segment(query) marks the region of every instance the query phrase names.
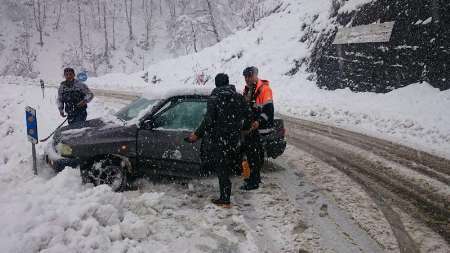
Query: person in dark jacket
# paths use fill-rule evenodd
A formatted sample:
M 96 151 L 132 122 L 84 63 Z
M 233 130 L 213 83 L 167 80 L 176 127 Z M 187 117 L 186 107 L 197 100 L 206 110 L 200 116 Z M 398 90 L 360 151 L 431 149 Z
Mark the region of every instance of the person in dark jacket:
M 264 163 L 264 152 L 261 140 L 261 135 L 267 134 L 273 130 L 274 114 L 274 109 L 272 91 L 267 80 L 262 80 L 258 78 L 258 70 L 255 66 L 244 68 L 243 74 L 246 84 L 243 95 L 250 106 L 252 111 L 252 125 L 251 129 L 245 136 L 242 150 L 247 157 L 250 167 L 250 177 L 245 180 L 245 184 L 240 188 L 243 190 L 251 190 L 258 189 L 261 181 L 260 176 L 260 171 Z
M 82 82 L 76 79 L 75 78 L 75 73 L 74 69 L 70 68 L 64 68 L 64 75 L 66 80 L 61 83 L 58 92 L 58 96 L 57 101 L 59 112 L 62 117 L 66 117 L 64 110 L 67 114 L 68 120 L 68 124 L 71 125 L 78 122 L 82 122 L 86 120 L 87 116 L 87 104 L 93 99 L 94 95 L 86 85 Z
M 196 131 L 189 136 L 188 141 L 194 142 L 207 135 L 209 139 L 208 143 L 207 152 L 209 164 L 214 166 L 219 180 L 220 194 L 220 198 L 211 200 L 215 204 L 226 208 L 230 207 L 231 186 L 230 176 L 238 161 L 236 158 L 239 153 L 239 144 L 241 137 L 241 130 L 243 127 L 243 123 L 246 118 L 251 116 L 251 112 L 242 95 L 236 92 L 235 87 L 229 84 L 229 79 L 226 74 L 220 73 L 215 78 L 216 88 L 212 91 L 211 96 L 207 104 L 207 111 L 204 119 Z

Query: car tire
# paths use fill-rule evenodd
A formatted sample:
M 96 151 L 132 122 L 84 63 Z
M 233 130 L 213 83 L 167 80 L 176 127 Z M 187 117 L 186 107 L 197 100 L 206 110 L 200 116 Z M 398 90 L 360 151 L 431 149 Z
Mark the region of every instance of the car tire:
M 115 157 L 111 156 L 107 156 L 102 158 L 96 159 L 91 165 L 90 169 L 81 175 L 86 181 L 94 184 L 94 186 L 105 184 L 109 185 L 113 191 L 122 191 L 126 189 L 127 183 L 127 177 L 126 168 L 122 164 L 122 159 Z M 86 172 L 88 175 L 83 176 Z

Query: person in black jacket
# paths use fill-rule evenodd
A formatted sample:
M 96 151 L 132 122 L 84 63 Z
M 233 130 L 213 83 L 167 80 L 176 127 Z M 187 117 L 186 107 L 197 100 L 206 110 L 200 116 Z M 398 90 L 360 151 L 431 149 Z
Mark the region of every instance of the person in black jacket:
M 219 179 L 220 195 L 219 199 L 213 199 L 212 202 L 217 205 L 226 208 L 230 207 L 231 186 L 230 175 L 237 164 L 238 160 L 236 158 L 239 152 L 239 144 L 244 120 L 251 116 L 251 111 L 244 98 L 241 94 L 237 93 L 234 86 L 229 84 L 229 79 L 226 74 L 220 73 L 215 78 L 216 88 L 212 91 L 211 96 L 207 104 L 207 111 L 204 119 L 198 129 L 188 137 L 188 142 L 194 142 L 206 135 L 208 136 L 210 145 L 206 146 L 209 163 L 207 164 L 215 166 L 215 170 Z M 250 125 L 244 127 L 250 128 Z

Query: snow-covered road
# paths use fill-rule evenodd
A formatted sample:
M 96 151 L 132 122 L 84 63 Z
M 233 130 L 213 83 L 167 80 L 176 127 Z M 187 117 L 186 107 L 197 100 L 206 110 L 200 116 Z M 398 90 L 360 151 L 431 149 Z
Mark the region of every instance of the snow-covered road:
M 370 137 L 333 127 L 291 118 L 285 118 L 285 122 L 288 129 L 288 142 L 294 147 L 302 150 L 296 159 L 289 163 L 289 167 L 304 165 L 303 172 L 314 181 L 335 196 L 341 207 L 351 213 L 357 222 L 375 238 L 385 237 L 380 231 L 373 233 L 374 224 L 366 218 L 368 214 L 373 217 L 380 216 L 375 228 L 381 228 L 387 224 L 391 229 L 397 241 L 400 252 L 448 252 L 449 229 L 448 224 L 449 213 L 450 187 L 448 183 L 450 178 L 450 161 L 383 140 Z M 364 199 L 371 205 L 365 206 L 361 201 L 361 197 L 355 198 L 359 193 L 354 190 L 358 189 L 364 192 Z M 385 245 L 387 249 L 393 249 L 395 244 Z M 374 210 L 381 213 L 374 216 Z M 380 243 L 388 241 L 381 239 Z M 340 174 L 345 175 L 343 180 Z M 392 235 L 389 231 L 386 235 Z

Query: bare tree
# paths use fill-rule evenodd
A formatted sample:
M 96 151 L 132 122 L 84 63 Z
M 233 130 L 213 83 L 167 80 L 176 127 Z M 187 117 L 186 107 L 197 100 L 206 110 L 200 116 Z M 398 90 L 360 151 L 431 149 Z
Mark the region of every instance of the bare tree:
M 98 73 L 99 68 L 103 62 L 104 62 L 105 58 L 102 53 L 98 51 L 98 48 L 94 47 L 93 46 L 88 44 L 86 47 L 86 50 L 84 56 L 83 56 L 86 60 L 88 64 L 88 68 L 90 73 L 96 76 Z
M 198 52 L 199 47 L 207 45 L 207 38 L 210 33 L 208 29 L 209 27 L 209 20 L 207 15 L 200 15 L 197 13 L 181 15 L 177 18 L 172 26 L 174 30 L 172 31 L 173 37 L 169 45 L 170 48 L 175 51 L 180 48 L 184 48 L 185 53 L 187 54 L 193 51 Z M 203 41 L 203 45 L 199 44 Z
M 98 23 L 98 27 L 101 28 L 101 16 L 102 18 L 101 11 L 100 0 L 97 0 L 97 11 Z
M 39 32 L 39 43 L 42 47 L 44 43 L 43 40 L 43 33 L 46 23 L 46 14 L 47 2 L 44 0 L 32 0 L 33 11 L 33 15 L 35 23 L 36 30 Z
M 259 2 L 258 0 L 249 0 L 249 1 L 244 4 L 246 4 L 243 9 L 242 15 L 242 19 L 243 19 L 247 26 L 249 26 L 253 29 L 254 28 L 257 21 L 264 17 L 264 12 L 263 8 Z
M 80 49 L 83 55 L 84 50 L 84 46 L 83 37 L 82 29 L 81 10 L 81 0 L 77 0 L 77 4 L 78 18 L 79 38 L 80 42 Z
M 198 52 L 197 45 L 197 37 L 196 30 L 195 30 L 193 22 L 191 22 L 191 27 L 192 31 L 191 29 L 192 35 L 192 39 L 194 52 L 196 53 Z
M 117 4 L 116 0 L 113 0 L 112 18 L 112 47 L 115 51 L 116 47 L 115 31 L 115 27 L 117 16 Z
M 169 8 L 169 14 L 172 19 L 175 19 L 176 17 L 176 5 L 177 1 L 175 0 L 167 0 L 168 10 Z
M 133 40 L 133 30 L 132 23 L 133 5 L 133 0 L 124 0 L 125 6 L 126 18 L 128 26 L 129 32 L 129 40 Z
M 105 47 L 104 56 L 108 64 L 109 62 L 109 44 L 108 37 L 107 26 L 107 22 L 106 13 L 107 15 L 106 8 L 106 3 L 107 2 L 103 1 L 103 23 L 104 33 Z
M 149 43 L 152 25 L 153 9 L 153 0 L 145 0 L 144 5 L 145 23 L 146 34 L 145 41 L 145 48 L 148 50 L 150 46 L 150 41 Z
M 57 30 L 59 29 L 61 22 L 62 7 L 63 1 L 58 1 L 58 6 L 56 12 L 56 17 L 55 28 L 53 29 Z
M 210 19 L 211 33 L 212 31 L 214 35 L 217 42 L 220 42 L 220 36 L 217 27 L 216 22 L 214 16 L 212 5 L 210 0 L 205 0 L 207 4 L 207 9 L 209 16 Z
M 31 33 L 31 29 L 32 25 L 26 19 L 22 24 L 24 29 L 20 36 L 16 39 L 15 43 L 17 47 L 12 49 L 13 54 L 11 59 L 6 65 L 1 74 L 7 75 L 11 75 L 24 76 L 35 78 L 37 75 L 37 73 L 33 71 L 33 66 L 36 59 L 36 55 L 33 51 L 30 44 Z

